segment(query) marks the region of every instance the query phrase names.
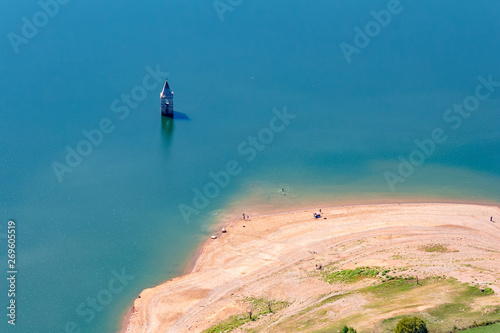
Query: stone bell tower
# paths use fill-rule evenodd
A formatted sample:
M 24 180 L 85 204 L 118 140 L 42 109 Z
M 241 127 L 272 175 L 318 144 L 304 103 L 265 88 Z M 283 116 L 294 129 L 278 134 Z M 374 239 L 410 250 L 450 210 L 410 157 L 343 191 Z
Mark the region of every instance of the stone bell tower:
M 162 91 L 160 95 L 161 103 L 161 115 L 164 116 L 168 117 L 173 118 L 174 105 L 173 102 L 173 93 L 170 89 L 168 82 L 168 80 L 166 80 Z

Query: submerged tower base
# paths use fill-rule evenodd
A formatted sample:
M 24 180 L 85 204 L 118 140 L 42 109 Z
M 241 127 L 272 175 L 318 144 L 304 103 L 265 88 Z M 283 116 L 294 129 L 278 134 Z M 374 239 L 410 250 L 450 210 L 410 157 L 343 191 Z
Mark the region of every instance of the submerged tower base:
M 169 103 L 163 103 L 161 109 L 161 115 L 164 116 L 168 117 L 173 118 L 173 109 L 170 105 Z

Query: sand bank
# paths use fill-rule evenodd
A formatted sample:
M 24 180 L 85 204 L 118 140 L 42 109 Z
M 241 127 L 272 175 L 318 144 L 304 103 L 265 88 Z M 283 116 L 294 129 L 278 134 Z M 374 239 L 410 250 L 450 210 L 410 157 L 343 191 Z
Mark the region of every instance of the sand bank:
M 217 238 L 206 242 L 190 274 L 175 278 L 157 287 L 144 290 L 136 300 L 126 328 L 126 332 L 199 332 L 234 314 L 245 312 L 242 297 L 265 297 L 291 301 L 291 305 L 280 316 L 290 316 L 308 306 L 320 295 L 332 292 L 332 286 L 320 279 L 310 277 L 316 270 L 316 265 L 336 263 L 344 269 L 362 266 L 396 267 L 401 266 L 411 267 L 420 277 L 442 275 L 454 277 L 463 282 L 493 283 L 490 287 L 500 295 L 500 248 L 500 208 L 493 206 L 458 204 L 420 204 L 396 204 L 364 205 L 322 208 L 322 219 L 313 219 L 313 210 L 300 211 L 252 217 L 250 221 L 238 220 L 226 226 L 227 234 L 218 233 Z M 421 248 L 430 244 L 441 244 L 448 249 L 446 253 L 430 254 Z M 276 326 L 282 319 L 275 319 L 269 327 L 270 332 L 280 331 Z M 474 260 L 474 265 L 464 265 L 469 260 Z

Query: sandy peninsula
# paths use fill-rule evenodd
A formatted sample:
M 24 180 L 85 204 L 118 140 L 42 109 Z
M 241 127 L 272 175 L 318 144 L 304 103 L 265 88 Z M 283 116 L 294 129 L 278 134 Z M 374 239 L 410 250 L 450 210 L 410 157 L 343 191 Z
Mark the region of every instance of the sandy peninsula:
M 324 319 L 315 322 L 311 330 L 301 326 L 301 331 L 313 331 L 350 317 L 359 332 L 376 332 L 378 326 L 383 320 L 407 313 L 424 312 L 448 301 L 448 295 L 435 286 L 418 291 L 430 295 L 425 302 L 414 301 L 391 309 L 389 304 L 379 307 L 367 307 L 371 297 L 361 293 L 351 293 L 360 284 L 329 283 L 322 279 L 322 270 L 328 267 L 339 269 L 353 269 L 357 267 L 376 267 L 389 270 L 401 269 L 398 274 L 410 274 L 421 278 L 440 276 L 456 279 L 457 283 L 484 285 L 495 291 L 493 295 L 470 304 L 472 308 L 477 307 L 478 311 L 500 303 L 500 229 L 500 208 L 493 206 L 458 204 L 405 204 L 362 205 L 322 208 L 322 218 L 313 218 L 314 209 L 253 217 L 251 221 L 240 219 L 226 226 L 227 233 L 216 233 L 217 238 L 207 240 L 191 273 L 171 280 L 154 288 L 144 290 L 135 301 L 125 332 L 201 332 L 232 316 L 248 311 L 248 298 L 265 298 L 287 302 L 288 306 L 257 321 L 248 323 L 233 332 L 241 332 L 252 327 L 257 332 L 290 332 L 290 325 L 303 325 L 299 318 L 308 309 L 331 306 L 324 309 Z M 348 295 L 332 304 L 324 301 L 332 295 Z M 370 279 L 361 280 L 362 286 L 378 283 Z

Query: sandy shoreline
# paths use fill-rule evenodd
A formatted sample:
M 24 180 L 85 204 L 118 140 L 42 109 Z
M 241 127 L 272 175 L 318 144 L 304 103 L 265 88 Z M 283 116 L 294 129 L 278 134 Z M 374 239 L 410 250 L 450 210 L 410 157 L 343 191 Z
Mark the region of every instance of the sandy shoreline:
M 144 290 L 128 313 L 123 326 L 123 332 L 174 332 L 181 331 L 198 332 L 237 310 L 241 311 L 222 286 L 232 285 L 228 290 L 239 291 L 251 275 L 255 279 L 265 277 L 268 272 L 262 272 L 262 268 L 284 263 L 280 255 L 285 257 L 287 264 L 295 264 L 311 254 L 304 251 L 299 255 L 294 254 L 299 248 L 303 250 L 304 245 L 313 247 L 323 242 L 325 250 L 328 246 L 321 237 L 321 232 L 331 227 L 344 236 L 357 233 L 362 234 L 373 228 L 382 232 L 395 232 L 401 228 L 408 228 L 425 220 L 426 227 L 432 227 L 432 221 L 428 221 L 426 215 L 428 211 L 432 211 L 435 217 L 443 217 L 470 215 L 466 220 L 471 224 L 481 215 L 481 221 L 485 220 L 488 214 L 496 215 L 500 221 L 500 211 L 498 207 L 473 204 L 427 203 L 396 203 L 385 204 L 336 206 L 322 209 L 328 219 L 319 221 L 312 218 L 313 209 L 306 209 L 250 217 L 253 221 L 244 221 L 240 219 L 222 225 L 228 230 L 227 234 L 217 233 L 218 239 L 214 240 L 209 239 L 198 248 L 186 268 L 185 274 L 155 287 Z M 388 214 L 411 217 L 407 224 L 397 222 L 387 223 L 382 220 Z M 356 228 L 349 227 L 345 230 L 335 224 L 340 221 L 356 224 Z M 363 214 L 369 217 L 370 223 L 358 219 Z M 460 228 L 460 224 L 451 225 L 454 230 Z M 331 234 L 327 239 L 335 239 L 336 234 Z M 263 241 L 255 240 L 260 237 L 269 239 Z M 500 223 L 488 227 L 499 228 Z M 442 227 L 443 222 L 437 222 L 436 226 Z M 283 238 L 284 231 L 290 234 Z M 205 320 L 206 315 L 210 315 L 210 320 Z M 200 305 L 205 310 L 199 311 Z M 305 238 L 300 237 L 303 232 Z M 287 243 L 289 239 L 294 241 Z

